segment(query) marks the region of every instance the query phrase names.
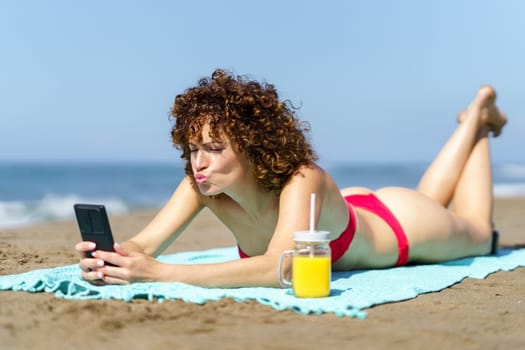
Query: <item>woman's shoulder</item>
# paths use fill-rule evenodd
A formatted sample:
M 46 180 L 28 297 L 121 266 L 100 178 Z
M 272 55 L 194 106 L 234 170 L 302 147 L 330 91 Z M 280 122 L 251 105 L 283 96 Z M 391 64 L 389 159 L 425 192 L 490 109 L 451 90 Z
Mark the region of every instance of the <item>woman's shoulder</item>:
M 329 174 L 321 167 L 317 164 L 312 162 L 311 163 L 305 164 L 298 167 L 296 171 L 293 175 L 292 177 L 298 176 L 300 177 L 307 178 L 305 177 L 312 178 L 319 178 L 319 179 L 323 178 Z
M 318 186 L 324 187 L 328 183 L 332 183 L 333 181 L 330 175 L 322 168 L 318 165 L 314 163 L 310 163 L 306 165 L 302 165 L 295 171 L 286 184 L 285 187 L 303 184 L 311 186 L 320 187 Z

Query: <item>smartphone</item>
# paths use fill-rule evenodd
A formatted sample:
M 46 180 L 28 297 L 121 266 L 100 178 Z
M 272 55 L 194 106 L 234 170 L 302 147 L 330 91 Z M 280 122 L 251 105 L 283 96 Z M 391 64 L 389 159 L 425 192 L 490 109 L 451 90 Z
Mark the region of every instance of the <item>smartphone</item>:
M 83 241 L 88 241 L 96 243 L 96 250 L 113 251 L 114 242 L 105 206 L 100 204 L 74 204 L 74 209 L 81 236 Z M 91 252 L 86 253 L 87 257 L 92 257 Z

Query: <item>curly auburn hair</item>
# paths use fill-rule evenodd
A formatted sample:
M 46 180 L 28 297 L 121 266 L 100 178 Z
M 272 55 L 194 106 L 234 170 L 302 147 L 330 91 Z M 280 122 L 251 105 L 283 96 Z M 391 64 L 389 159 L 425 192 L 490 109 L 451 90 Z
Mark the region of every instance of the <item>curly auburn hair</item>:
M 176 96 L 171 113 L 175 123 L 171 131 L 172 141 L 175 147 L 182 151 L 181 158 L 186 159 L 185 172 L 194 181 L 190 159 L 189 140 L 202 138 L 202 128 L 207 123 L 210 128 L 210 137 L 220 139 L 223 134 L 237 144 L 239 152 L 243 153 L 251 163 L 255 177 L 264 190 L 271 191 L 278 195 L 292 174 L 296 172 L 301 165 L 310 165 L 318 158 L 305 136 L 309 129 L 309 124 L 298 120 L 293 113 L 294 108 L 289 101 L 280 101 L 275 87 L 271 84 L 254 81 L 242 76 L 236 76 L 218 68 L 210 77 L 200 79 L 197 85 Z

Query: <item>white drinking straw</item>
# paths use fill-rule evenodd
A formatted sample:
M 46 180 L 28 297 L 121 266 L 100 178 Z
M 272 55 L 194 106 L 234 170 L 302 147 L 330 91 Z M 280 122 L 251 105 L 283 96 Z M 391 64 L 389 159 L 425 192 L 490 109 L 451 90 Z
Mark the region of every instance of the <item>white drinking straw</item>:
M 310 224 L 310 232 L 314 232 L 315 230 L 315 197 L 316 197 L 315 193 L 311 193 L 310 200 L 310 221 L 309 226 Z

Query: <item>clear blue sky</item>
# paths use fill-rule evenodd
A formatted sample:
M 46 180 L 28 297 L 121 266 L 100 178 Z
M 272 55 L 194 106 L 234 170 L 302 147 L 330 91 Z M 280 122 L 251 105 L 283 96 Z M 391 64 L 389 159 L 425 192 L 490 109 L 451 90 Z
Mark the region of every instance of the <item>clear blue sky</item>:
M 300 106 L 299 116 L 311 123 L 313 142 L 324 161 L 429 161 L 455 126 L 456 113 L 467 106 L 481 83 L 492 83 L 499 91 L 499 104 L 510 116 L 510 123 L 501 138 L 494 140 L 493 153 L 496 162 L 525 162 L 525 20 L 525 1 L 459 1 L 454 0 L 438 1 L 282 1 L 42 1 L 5 0 L 0 2 L 0 160 L 171 160 L 180 157 L 170 144 L 168 112 L 175 96 L 218 67 L 274 83 L 283 97 Z

